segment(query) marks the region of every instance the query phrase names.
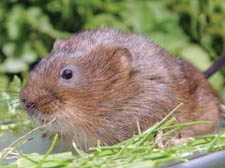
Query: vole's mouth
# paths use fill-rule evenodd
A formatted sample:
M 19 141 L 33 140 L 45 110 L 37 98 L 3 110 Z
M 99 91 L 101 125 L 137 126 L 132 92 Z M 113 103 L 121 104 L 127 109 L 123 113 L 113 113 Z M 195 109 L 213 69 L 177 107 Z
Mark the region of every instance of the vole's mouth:
M 40 125 L 44 125 L 50 123 L 52 123 L 55 119 L 50 116 L 46 115 L 39 115 L 34 118 L 34 119 L 38 121 Z
M 36 109 L 24 109 L 25 112 L 33 119 L 39 122 L 39 124 L 44 125 L 42 124 L 46 124 L 52 121 L 51 120 L 50 118 L 49 120 L 47 116 L 45 116 L 45 119 L 41 114 L 40 116 L 41 112 Z
M 40 124 L 45 124 L 50 122 L 50 121 L 42 119 L 40 119 L 38 120 Z
M 33 118 L 37 118 L 38 114 L 38 111 L 35 109 L 27 109 L 25 108 L 24 110 L 29 116 Z

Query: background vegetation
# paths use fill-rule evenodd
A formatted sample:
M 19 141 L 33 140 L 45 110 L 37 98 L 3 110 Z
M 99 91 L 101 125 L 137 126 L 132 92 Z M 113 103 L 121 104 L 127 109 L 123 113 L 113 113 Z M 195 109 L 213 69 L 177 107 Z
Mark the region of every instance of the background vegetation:
M 150 37 L 156 42 L 177 56 L 182 56 L 188 59 L 196 58 L 195 62 L 200 62 L 200 69 L 206 69 L 209 65 L 209 61 L 214 60 L 225 51 L 225 1 L 221 0 L 74 0 L 44 0 L 46 1 L 32 0 L 27 1 L 19 0 L 2 0 L 0 4 L 0 69 L 1 75 L 6 75 L 18 74 L 25 78 L 27 73 L 37 61 L 49 54 L 53 43 L 56 38 L 66 37 L 73 33 L 86 29 L 95 28 L 104 25 L 127 31 L 137 32 Z M 200 57 L 207 57 L 201 63 Z

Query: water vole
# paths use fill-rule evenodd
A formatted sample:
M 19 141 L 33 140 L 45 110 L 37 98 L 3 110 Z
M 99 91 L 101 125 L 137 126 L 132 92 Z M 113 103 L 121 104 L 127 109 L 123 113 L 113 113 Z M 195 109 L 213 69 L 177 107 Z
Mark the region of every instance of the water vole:
M 52 132 L 59 132 L 66 139 L 74 140 L 79 147 L 83 149 L 96 145 L 98 139 L 105 145 L 111 145 L 117 143 L 130 137 L 137 132 L 136 120 L 140 122 L 141 129 L 145 130 L 161 119 L 180 103 L 185 103 L 174 115 L 179 123 L 193 121 L 211 121 L 213 124 L 190 127 L 181 131 L 181 136 L 190 136 L 202 134 L 213 131 L 219 118 L 220 104 L 219 100 L 202 73 L 185 61 L 173 57 L 160 47 L 153 43 L 147 38 L 136 34 L 121 32 L 116 30 L 105 28 L 96 29 L 82 32 L 65 39 L 57 40 L 49 56 L 43 59 L 33 70 L 30 74 L 27 83 L 20 93 L 20 97 L 24 110 L 30 115 L 34 117 L 41 123 L 45 123 L 55 118 L 55 121 L 47 128 Z

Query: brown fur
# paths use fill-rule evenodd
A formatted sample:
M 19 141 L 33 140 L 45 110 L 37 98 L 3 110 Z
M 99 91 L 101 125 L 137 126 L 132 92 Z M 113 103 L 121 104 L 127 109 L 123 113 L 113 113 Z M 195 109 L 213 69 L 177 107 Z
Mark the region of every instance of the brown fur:
M 35 116 L 40 122 L 45 122 L 56 119 L 48 129 L 53 132 L 59 132 L 65 137 L 76 142 L 79 147 L 86 150 L 90 146 L 96 145 L 97 140 L 101 140 L 104 145 L 111 145 L 117 143 L 130 137 L 137 132 L 136 120 L 139 120 L 142 130 L 145 130 L 161 119 L 180 103 L 185 104 L 174 114 L 179 123 L 193 121 L 212 121 L 211 125 L 194 126 L 184 130 L 180 133 L 184 136 L 192 136 L 207 133 L 214 130 L 219 117 L 219 100 L 203 75 L 190 64 L 179 59 L 173 57 L 161 48 L 153 43 L 147 38 L 130 33 L 121 32 L 112 29 L 100 28 L 100 29 L 87 31 L 76 34 L 66 39 L 56 40 L 52 51 L 49 56 L 42 60 L 31 73 L 25 86 L 21 91 L 20 96 L 24 108 L 31 116 Z M 62 67 L 72 66 L 77 69 L 77 79 L 72 86 L 68 86 L 61 82 L 60 72 Z

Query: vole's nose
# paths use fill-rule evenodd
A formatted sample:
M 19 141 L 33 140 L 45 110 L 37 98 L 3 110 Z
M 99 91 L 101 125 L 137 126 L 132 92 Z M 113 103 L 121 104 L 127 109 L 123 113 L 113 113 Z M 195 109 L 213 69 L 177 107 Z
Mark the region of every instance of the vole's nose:
M 36 116 L 37 114 L 37 103 L 32 101 L 28 101 L 24 99 L 22 100 L 21 100 L 23 108 L 24 108 L 25 112 L 26 112 L 31 116 Z
M 29 109 L 34 109 L 38 106 L 37 105 L 35 102 L 29 101 L 31 102 L 28 101 L 24 103 L 26 108 Z
M 37 107 L 37 103 L 35 102 L 24 99 L 21 99 L 21 101 L 26 109 L 28 110 L 31 109 L 35 109 Z

